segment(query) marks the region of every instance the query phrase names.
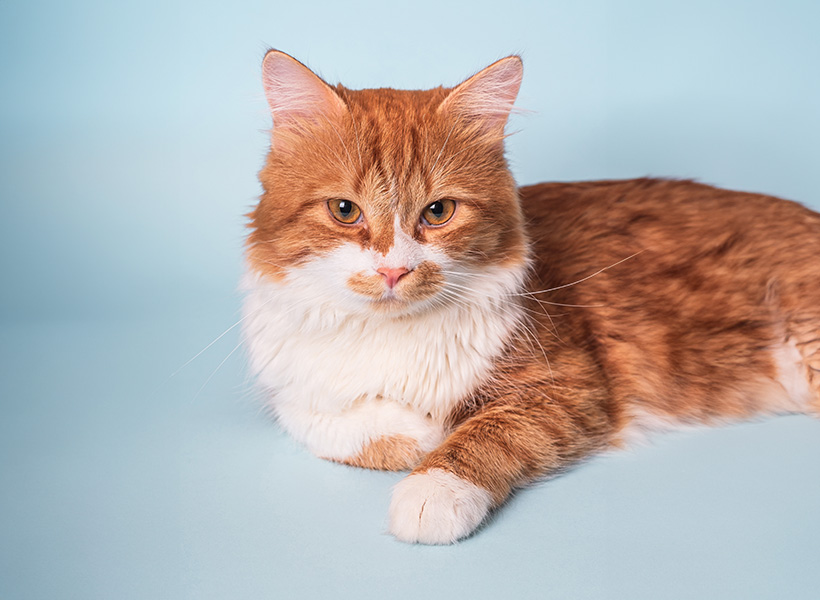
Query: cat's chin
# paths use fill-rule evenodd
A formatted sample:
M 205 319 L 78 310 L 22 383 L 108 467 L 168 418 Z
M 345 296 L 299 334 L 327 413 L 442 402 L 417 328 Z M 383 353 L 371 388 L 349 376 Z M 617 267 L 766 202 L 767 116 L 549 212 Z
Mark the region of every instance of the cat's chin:
M 431 307 L 431 302 L 427 299 L 406 299 L 393 295 L 386 295 L 382 297 L 368 300 L 367 305 L 368 311 L 372 314 L 392 318 L 411 317 L 428 311 Z
M 414 313 L 417 310 L 420 303 L 407 301 L 395 296 L 384 296 L 384 297 L 369 300 L 368 305 L 369 309 L 376 313 L 386 315 L 397 316 Z

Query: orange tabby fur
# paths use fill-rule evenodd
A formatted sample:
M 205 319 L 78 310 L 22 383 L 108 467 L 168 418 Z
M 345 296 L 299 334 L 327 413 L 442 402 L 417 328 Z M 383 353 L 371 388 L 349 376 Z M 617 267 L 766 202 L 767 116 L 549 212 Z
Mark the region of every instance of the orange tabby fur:
M 398 471 L 409 468 L 418 463 L 422 456 L 414 440 L 401 435 L 383 437 L 369 444 L 356 456 L 338 461 L 348 465 L 370 469 Z
M 528 284 L 531 326 L 550 363 L 539 352 L 519 351 L 527 336 L 499 362 L 497 378 L 479 392 L 480 402 L 443 446 L 426 457 L 415 472 L 441 467 L 490 490 L 498 503 L 516 486 L 619 442 L 636 415 L 651 414 L 668 423 L 713 424 L 767 414 L 820 410 L 820 215 L 794 203 L 760 195 L 727 191 L 687 181 L 641 180 L 543 184 L 522 188 L 520 192 L 536 259 L 533 277 Z M 770 350 L 792 343 L 797 347 L 813 394 L 809 405 L 797 405 L 776 382 L 778 371 Z M 614 266 L 589 278 L 604 265 Z
M 297 131 L 275 127 L 271 152 L 259 177 L 265 191 L 257 208 L 251 213 L 252 231 L 248 240 L 250 262 L 269 277 L 278 277 L 284 267 L 292 266 L 348 240 L 377 251 L 388 251 L 394 235 L 394 215 L 404 224 L 418 219 L 419 200 L 435 189 L 439 196 L 462 198 L 459 210 L 467 213 L 460 227 L 418 231 L 420 241 L 443 243 L 451 256 L 468 258 L 471 254 L 496 263 L 523 260 L 526 249 L 514 181 L 506 165 L 502 146 L 503 126 L 486 130 L 475 125 L 455 128 L 452 116 L 437 111 L 450 90 L 442 88 L 424 91 L 383 89 L 349 90 L 340 85 L 333 88 L 351 112 L 348 119 L 300 123 Z M 341 229 L 328 219 L 323 201 L 334 197 L 353 199 L 372 216 L 370 227 Z
M 509 341 L 485 381 L 459 402 L 449 420 L 449 434 L 440 446 L 421 458 L 410 440 L 392 437 L 373 442 L 358 456 L 342 462 L 373 468 L 400 469 L 415 466 L 414 475 L 443 470 L 488 491 L 497 506 L 518 486 L 557 471 L 597 451 L 623 444 L 635 428 L 679 424 L 708 424 L 784 412 L 820 412 L 820 215 L 797 204 L 762 195 L 728 191 L 688 181 L 650 179 L 546 184 L 517 188 L 504 159 L 503 128 L 512 99 L 495 98 L 501 108 L 483 112 L 468 83 L 457 88 L 420 91 L 350 90 L 340 85 L 316 91 L 318 110 L 308 117 L 274 120 L 272 148 L 260 177 L 265 192 L 251 217 L 248 258 L 252 270 L 271 280 L 282 280 L 286 271 L 348 242 L 386 255 L 394 241 L 396 224 L 406 227 L 420 244 L 432 243 L 463 263 L 502 268 L 531 264 L 525 287 L 512 301 L 522 306 L 526 317 Z M 423 263 L 396 285 L 398 299 L 411 303 L 436 294 L 443 276 L 434 264 Z M 459 214 L 450 226 L 424 229 L 415 225 L 423 207 L 439 197 L 457 198 Z M 354 200 L 370 218 L 363 226 L 341 226 L 329 217 L 324 203 L 333 197 Z M 367 273 L 352 275 L 347 285 L 357 294 L 377 298 L 382 292 L 380 276 Z M 791 388 L 805 383 L 809 396 L 795 398 Z M 475 78 L 492 76 L 491 66 Z

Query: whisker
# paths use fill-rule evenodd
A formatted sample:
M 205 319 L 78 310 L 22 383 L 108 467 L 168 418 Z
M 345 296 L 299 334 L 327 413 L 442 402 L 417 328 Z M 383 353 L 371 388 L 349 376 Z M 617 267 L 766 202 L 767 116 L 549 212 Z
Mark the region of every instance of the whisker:
M 274 299 L 270 298 L 255 310 L 245 315 L 224 331 L 195 355 L 189 359 L 169 376 L 167 380 L 171 379 L 197 358 L 211 347 L 223 337 L 238 326 L 247 319 L 258 312 Z
M 494 273 L 475 273 L 469 272 L 448 270 L 442 269 L 441 272 L 447 274 L 451 274 L 465 277 L 488 278 L 498 278 Z
M 192 403 L 197 398 L 207 385 L 210 381 L 233 354 L 242 346 L 243 342 L 240 341 L 233 349 L 219 364 L 213 371 L 205 381 L 191 400 Z
M 605 304 L 589 305 L 583 305 L 562 303 L 549 301 L 536 298 L 533 294 L 529 293 L 520 293 L 519 296 L 524 296 L 531 297 L 531 299 L 541 304 L 545 304 L 555 306 L 567 307 L 580 308 L 601 308 L 609 306 Z
M 491 310 L 499 311 L 514 319 L 517 329 L 521 330 L 525 338 L 529 341 L 535 342 L 538 346 L 549 370 L 550 377 L 554 385 L 554 376 L 548 356 L 536 333 L 519 315 L 514 313 L 503 304 L 495 303 L 490 303 Z M 444 293 L 452 300 L 460 303 L 465 306 L 470 306 L 466 301 L 456 295 L 453 290 L 445 288 Z M 455 284 L 450 283 L 449 286 L 460 288 L 477 294 L 477 290 Z M 534 347 L 530 344 L 531 352 L 535 351 Z M 485 298 L 493 298 L 489 295 L 484 295 Z
M 550 323 L 551 329 L 550 333 L 559 341 L 563 341 L 559 334 L 552 315 L 542 305 L 538 305 L 541 311 L 534 310 L 522 304 L 519 307 L 532 315 L 540 316 L 542 313 L 546 316 Z M 481 297 L 493 297 L 482 293 L 478 290 L 452 282 L 448 282 L 448 286 L 458 288 L 477 295 Z M 525 297 L 529 300 L 538 301 L 537 298 L 525 296 L 514 292 L 507 292 L 504 296 L 509 298 L 517 296 Z
M 627 261 L 644 252 L 647 249 L 643 249 L 631 255 L 612 264 L 576 281 L 551 288 L 543 290 L 527 292 L 529 294 L 538 294 L 550 292 L 573 286 L 588 280 L 598 275 Z

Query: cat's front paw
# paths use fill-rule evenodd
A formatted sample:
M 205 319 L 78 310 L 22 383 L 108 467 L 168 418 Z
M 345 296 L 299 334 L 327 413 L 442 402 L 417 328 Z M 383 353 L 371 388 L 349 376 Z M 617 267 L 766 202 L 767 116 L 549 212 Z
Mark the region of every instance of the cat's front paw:
M 383 402 L 374 405 L 368 410 L 363 409 L 349 414 L 345 420 L 338 419 L 337 434 L 349 433 L 360 437 L 365 437 L 365 441 L 353 438 L 355 450 L 350 451 L 347 444 L 341 445 L 336 452 L 319 454 L 324 458 L 353 466 L 383 470 L 409 470 L 418 464 L 422 457 L 439 445 L 444 437 L 445 428 L 430 417 L 421 415 L 405 407 L 392 403 Z
M 398 470 L 411 469 L 418 464 L 422 457 L 438 446 L 444 438 L 446 431 L 445 426 L 428 415 L 423 415 L 408 407 L 395 402 L 379 399 L 358 402 L 348 409 L 334 413 L 309 410 L 295 402 L 277 404 L 276 409 L 278 420 L 288 432 L 305 445 L 315 455 L 325 459 L 350 465 L 375 469 Z
M 424 448 L 416 439 L 403 435 L 393 435 L 379 438 L 365 444 L 361 450 L 355 455 L 335 458 L 331 457 L 323 457 L 333 461 L 353 466 L 378 470 L 389 470 L 396 471 L 412 469 L 421 459 L 425 453 Z
M 394 488 L 389 515 L 389 531 L 399 540 L 411 543 L 438 544 L 450 544 L 472 533 L 488 514 L 492 505 L 492 498 L 488 491 L 464 479 L 440 469 L 432 469 L 426 472 L 409 475 Z

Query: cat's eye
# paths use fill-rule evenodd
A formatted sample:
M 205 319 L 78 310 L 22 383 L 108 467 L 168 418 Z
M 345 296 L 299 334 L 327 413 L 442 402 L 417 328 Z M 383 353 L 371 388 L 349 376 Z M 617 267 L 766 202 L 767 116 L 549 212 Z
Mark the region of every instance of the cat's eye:
M 443 199 L 432 203 L 426 207 L 422 213 L 422 218 L 425 224 L 432 226 L 439 226 L 445 224 L 451 218 L 455 211 L 456 203 L 453 199 Z
M 332 199 L 327 202 L 328 209 L 333 217 L 339 222 L 348 225 L 356 224 L 361 218 L 361 210 L 356 204 L 348 200 L 340 199 Z

